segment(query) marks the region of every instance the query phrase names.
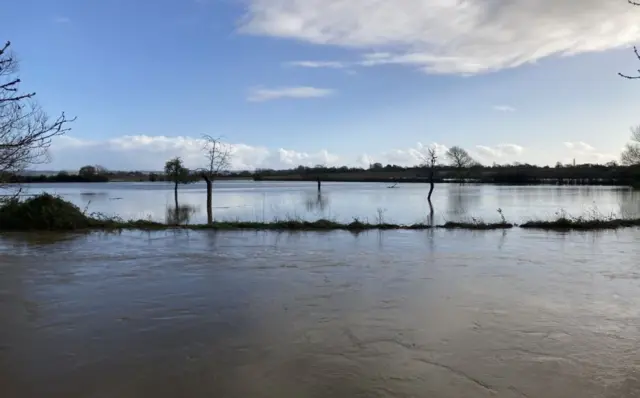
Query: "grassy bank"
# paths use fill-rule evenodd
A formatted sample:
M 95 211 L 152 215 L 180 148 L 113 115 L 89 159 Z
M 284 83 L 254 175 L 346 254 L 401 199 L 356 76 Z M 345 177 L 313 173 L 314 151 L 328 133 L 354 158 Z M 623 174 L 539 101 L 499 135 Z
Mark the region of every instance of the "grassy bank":
M 123 230 L 127 229 L 146 230 L 186 229 L 191 230 L 250 230 L 289 231 L 322 231 L 343 230 L 357 232 L 369 230 L 422 230 L 433 229 L 494 230 L 515 228 L 563 231 L 576 230 L 601 230 L 640 226 L 640 219 L 624 219 L 593 214 L 588 217 L 573 217 L 563 213 L 553 220 L 532 220 L 519 225 L 507 222 L 501 210 L 497 209 L 502 220 L 498 222 L 486 222 L 473 218 L 467 222 L 448 222 L 438 225 L 432 225 L 427 223 L 399 224 L 380 222 L 372 223 L 355 219 L 349 223 L 343 223 L 332 220 L 321 219 L 312 222 L 300 219 L 290 219 L 261 222 L 251 221 L 219 221 L 209 224 L 180 225 L 160 223 L 147 220 L 125 220 L 94 213 L 89 214 L 71 203 L 50 194 L 43 194 L 26 200 L 11 199 L 0 205 L 0 231 L 66 231 L 89 230 Z

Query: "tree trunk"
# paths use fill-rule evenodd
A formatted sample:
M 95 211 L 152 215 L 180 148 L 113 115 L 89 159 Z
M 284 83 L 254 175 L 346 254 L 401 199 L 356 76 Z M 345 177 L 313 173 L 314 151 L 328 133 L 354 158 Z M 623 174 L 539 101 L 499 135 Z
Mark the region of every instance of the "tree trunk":
M 431 199 L 435 186 L 434 181 L 434 177 L 435 171 L 434 173 L 433 167 L 430 172 L 430 176 L 429 180 L 430 184 L 430 189 L 428 195 L 428 202 L 430 209 L 430 213 L 428 218 L 428 222 L 430 226 L 433 226 L 434 222 L 434 210 Z
M 213 223 L 212 200 L 212 179 L 208 177 L 205 173 L 202 176 L 206 183 L 207 187 L 207 205 L 206 203 L 207 211 L 207 223 L 210 225 L 214 224 Z
M 174 198 L 176 210 L 177 210 L 179 206 L 178 201 L 178 182 L 175 182 L 174 191 Z
M 435 185 L 434 184 L 434 172 L 435 171 L 431 170 L 430 175 L 430 188 L 428 196 L 428 201 L 431 206 L 431 197 L 434 190 Z
M 429 201 L 430 212 L 429 215 L 428 219 L 428 223 L 432 228 L 434 225 L 434 209 L 432 204 L 430 200 Z

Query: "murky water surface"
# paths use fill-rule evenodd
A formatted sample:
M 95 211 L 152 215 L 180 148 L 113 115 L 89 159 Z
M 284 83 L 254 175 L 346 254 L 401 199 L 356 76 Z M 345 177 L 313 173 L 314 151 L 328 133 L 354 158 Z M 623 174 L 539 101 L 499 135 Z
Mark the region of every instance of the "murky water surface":
M 342 222 L 351 222 L 355 218 L 372 222 L 382 221 L 409 224 L 426 221 L 430 211 L 426 198 L 429 188 L 427 184 L 401 184 L 390 190 L 389 184 L 353 183 L 323 183 L 322 193 L 318 194 L 315 183 L 297 182 L 289 183 L 281 182 L 224 181 L 215 183 L 213 203 L 216 220 L 272 221 L 276 218 L 335 219 Z M 624 187 L 572 186 L 508 186 L 437 184 L 433 199 L 436 224 L 448 221 L 469 221 L 473 218 L 494 221 L 501 219 L 496 209 L 501 209 L 509 221 L 518 223 L 532 219 L 556 218 L 558 212 L 564 211 L 575 216 L 598 214 L 602 216 L 640 217 L 640 192 Z M 45 191 L 59 194 L 88 211 L 120 216 L 125 219 L 150 218 L 160 222 L 172 221 L 174 202 L 173 184 L 165 183 L 108 183 L 104 184 L 32 184 L 23 186 L 23 194 L 35 194 Z M 180 186 L 179 206 L 188 206 L 191 211 L 183 212 L 182 222 L 206 223 L 206 193 L 204 183 Z
M 370 232 L 356 236 L 345 232 L 296 234 L 187 232 L 131 233 L 120 235 L 1 235 L 0 245 L 0 396 L 4 398 L 56 397 L 346 397 L 543 397 L 640 397 L 640 257 L 637 250 L 638 230 L 592 234 L 559 234 L 516 230 L 479 233 L 441 230 L 421 232 Z

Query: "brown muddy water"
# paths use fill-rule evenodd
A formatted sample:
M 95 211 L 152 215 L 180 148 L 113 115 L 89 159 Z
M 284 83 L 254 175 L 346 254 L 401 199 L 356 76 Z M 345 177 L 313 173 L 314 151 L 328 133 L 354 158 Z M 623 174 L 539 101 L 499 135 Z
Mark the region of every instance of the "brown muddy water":
M 191 232 L 127 233 L 120 235 L 2 235 L 0 239 L 0 398 L 56 397 L 298 397 L 545 397 L 640 397 L 640 256 L 637 248 L 638 230 L 595 234 L 563 234 L 513 230 L 492 232 L 443 231 L 372 232 L 355 236 L 345 232 L 292 234 Z

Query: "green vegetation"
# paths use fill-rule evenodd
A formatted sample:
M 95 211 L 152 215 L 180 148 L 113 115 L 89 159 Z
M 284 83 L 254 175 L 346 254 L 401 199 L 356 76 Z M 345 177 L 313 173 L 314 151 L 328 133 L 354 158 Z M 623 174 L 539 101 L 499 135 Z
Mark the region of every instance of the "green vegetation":
M 4 230 L 69 230 L 84 229 L 90 227 L 91 221 L 79 208 L 72 204 L 57 197 L 48 194 L 45 194 L 22 201 L 14 198 L 7 201 L 0 207 L 0 228 Z
M 640 226 L 640 219 L 622 218 L 617 218 L 614 214 L 606 215 L 601 214 L 596 210 L 592 210 L 584 215 L 578 216 L 572 216 L 563 211 L 559 212 L 556 219 L 552 220 L 533 220 L 520 225 L 521 228 L 530 229 L 538 229 L 562 231 L 573 230 L 593 230 L 616 229 L 626 227 Z
M 324 182 L 378 182 L 391 183 L 395 182 L 408 183 L 458 183 L 462 178 L 464 182 L 488 184 L 531 185 L 547 184 L 554 185 L 620 185 L 640 187 L 640 165 L 619 165 L 613 162 L 604 165 L 598 164 L 557 165 L 553 167 L 546 166 L 542 167 L 528 164 L 483 165 L 475 164 L 461 171 L 452 166 L 443 164 L 430 164 L 427 159 L 424 166 L 405 167 L 390 165 L 375 164 L 367 169 L 343 167 L 326 167 L 322 166 L 310 167 L 302 166 L 288 170 L 263 170 L 219 173 L 214 180 L 296 181 L 315 181 L 319 178 Z M 49 176 L 41 175 L 12 175 L 4 180 L 13 183 L 33 183 L 46 182 L 50 183 L 79 182 L 143 182 L 174 181 L 172 177 L 161 172 L 155 173 L 136 171 L 115 171 L 107 170 L 97 175 L 82 175 L 63 172 Z M 201 174 L 197 171 L 191 171 L 185 178 L 187 183 L 202 180 Z
M 63 231 L 93 229 L 144 228 L 161 226 L 162 224 L 141 220 L 125 222 L 115 217 L 107 217 L 97 214 L 88 215 L 71 203 L 51 194 L 46 193 L 24 200 L 14 198 L 4 201 L 0 209 L 0 230 L 9 231 Z
M 519 228 L 562 231 L 575 230 L 598 230 L 640 226 L 640 219 L 617 218 L 613 215 L 603 216 L 595 212 L 575 218 L 561 211 L 555 220 L 544 221 L 534 220 L 519 225 L 507 222 L 501 210 L 497 209 L 502 220 L 498 222 L 487 222 L 473 218 L 467 222 L 447 222 L 441 225 L 431 225 L 426 223 L 406 224 L 397 224 L 385 222 L 380 215 L 374 223 L 355 219 L 349 223 L 341 223 L 334 220 L 321 219 L 316 221 L 308 221 L 301 219 L 277 219 L 265 222 L 232 220 L 226 221 L 216 221 L 210 224 L 182 225 L 175 223 L 160 223 L 147 220 L 125 220 L 94 213 L 89 214 L 59 197 L 45 193 L 25 200 L 14 198 L 4 201 L 0 208 L 0 231 L 60 231 L 83 230 L 115 230 L 128 229 L 151 230 L 183 229 L 196 230 L 257 230 L 280 231 L 320 231 L 343 230 L 355 232 L 371 230 L 425 230 L 433 228 L 475 230 L 491 230 Z
M 449 229 L 458 229 L 481 230 L 507 229 L 513 228 L 515 224 L 501 222 L 495 223 L 488 223 L 480 221 L 475 221 L 471 222 L 447 222 L 443 225 L 439 227 Z
M 77 174 L 70 174 L 64 171 L 62 171 L 54 175 L 32 175 L 28 176 L 22 175 L 12 175 L 6 178 L 6 182 L 14 184 L 29 183 L 81 183 L 108 182 L 109 178 L 105 175 L 95 175 L 89 176 Z

